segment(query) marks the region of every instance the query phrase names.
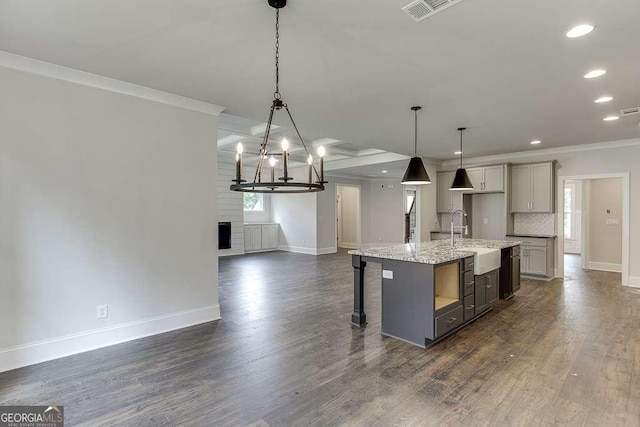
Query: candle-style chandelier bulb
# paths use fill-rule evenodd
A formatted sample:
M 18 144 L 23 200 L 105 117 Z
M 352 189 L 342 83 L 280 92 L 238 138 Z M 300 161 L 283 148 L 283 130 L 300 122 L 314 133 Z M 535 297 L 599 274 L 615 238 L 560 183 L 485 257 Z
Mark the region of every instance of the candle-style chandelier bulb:
M 243 145 L 240 141 L 237 145 L 237 154 L 243 154 Z
M 285 138 L 283 138 L 281 142 L 281 147 L 283 151 L 288 151 L 289 147 L 289 141 Z
M 319 146 L 317 149 L 317 153 L 320 158 L 324 157 L 326 153 L 326 150 L 324 146 Z
M 276 160 L 272 155 L 269 160 L 269 163 L 271 167 L 275 167 L 276 163 Z
M 313 159 L 312 155 L 309 155 L 307 161 L 308 161 L 308 165 L 312 165 L 313 163 Z

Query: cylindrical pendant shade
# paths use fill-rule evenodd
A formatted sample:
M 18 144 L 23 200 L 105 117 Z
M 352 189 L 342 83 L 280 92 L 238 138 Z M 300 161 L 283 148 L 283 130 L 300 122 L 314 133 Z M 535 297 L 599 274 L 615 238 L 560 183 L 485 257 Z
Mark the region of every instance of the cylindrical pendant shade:
M 462 168 L 457 168 L 454 179 L 452 184 L 449 190 L 466 191 L 464 190 L 472 191 L 474 188 L 467 174 L 466 169 Z
M 413 157 L 410 161 L 406 171 L 402 180 L 402 184 L 411 185 L 415 185 L 430 184 L 431 182 L 430 178 L 420 157 Z

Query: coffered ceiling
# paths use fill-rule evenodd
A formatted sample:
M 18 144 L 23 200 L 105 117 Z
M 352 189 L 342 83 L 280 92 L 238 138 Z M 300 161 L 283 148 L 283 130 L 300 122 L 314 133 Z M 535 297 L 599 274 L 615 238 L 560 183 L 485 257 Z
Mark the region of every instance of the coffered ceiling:
M 621 109 L 640 105 L 640 33 L 638 0 L 571 0 L 553 1 L 509 0 L 466 0 L 417 24 L 400 10 L 409 0 L 291 0 L 281 15 L 281 90 L 306 138 L 313 141 L 329 138 L 342 142 L 335 147 L 352 153 L 371 148 L 408 155 L 413 152 L 413 117 L 410 106 L 423 105 L 419 118 L 419 154 L 438 159 L 452 158 L 458 143 L 456 127 L 467 126 L 465 154 L 469 156 L 534 149 L 528 142 L 541 139 L 545 148 L 640 137 L 637 115 L 606 123 L 602 118 Z M 226 113 L 264 124 L 273 92 L 273 60 L 274 12 L 264 0 L 0 0 L 0 50 L 6 51 L 225 106 Z M 597 25 L 593 33 L 578 39 L 565 38 L 566 30 L 584 21 Z M 588 81 L 582 76 L 593 68 L 606 68 L 608 74 Z M 598 105 L 592 101 L 602 95 L 613 95 L 613 102 Z M 276 120 L 281 132 L 288 131 L 286 120 Z M 233 129 L 221 130 L 220 139 L 233 135 Z

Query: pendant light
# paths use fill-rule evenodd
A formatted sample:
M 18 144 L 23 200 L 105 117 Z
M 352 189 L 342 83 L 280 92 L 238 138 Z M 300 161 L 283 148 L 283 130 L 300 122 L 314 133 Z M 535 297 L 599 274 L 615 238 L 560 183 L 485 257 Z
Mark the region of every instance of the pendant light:
M 455 175 L 453 182 L 449 190 L 458 191 L 471 191 L 474 189 L 466 171 L 463 167 L 463 131 L 467 129 L 463 127 L 457 129 L 460 133 L 460 168 L 457 169 Z
M 430 184 L 431 182 L 422 160 L 417 154 L 417 112 L 423 107 L 415 106 L 410 109 L 414 111 L 415 123 L 414 154 L 414 157 L 410 159 L 409 164 L 402 180 L 402 184 L 407 185 L 417 185 Z
M 252 182 L 242 179 L 242 160 L 243 148 L 241 143 L 238 144 L 236 159 L 236 177 L 229 189 L 234 191 L 256 193 L 303 193 L 323 191 L 327 182 L 324 178 L 324 166 L 323 157 L 326 152 L 323 146 L 318 147 L 319 166 L 320 172 L 315 167 L 313 157 L 307 148 L 287 105 L 283 100 L 279 90 L 279 11 L 286 6 L 287 0 L 268 0 L 268 4 L 276 10 L 275 33 L 275 66 L 276 76 L 274 98 L 270 110 L 265 132 L 259 153 L 257 153 L 257 166 Z M 289 175 L 289 154 L 295 150 L 299 152 L 300 148 L 294 149 L 286 138 L 283 138 L 279 148 L 271 149 L 268 145 L 274 112 L 285 110 L 295 130 L 305 154 L 305 159 L 308 166 L 308 177 L 306 181 L 302 180 L 297 181 Z M 263 162 L 268 159 L 270 169 L 270 181 L 262 182 Z M 276 157 L 281 157 L 283 166 L 281 177 L 277 178 L 275 169 L 277 162 Z

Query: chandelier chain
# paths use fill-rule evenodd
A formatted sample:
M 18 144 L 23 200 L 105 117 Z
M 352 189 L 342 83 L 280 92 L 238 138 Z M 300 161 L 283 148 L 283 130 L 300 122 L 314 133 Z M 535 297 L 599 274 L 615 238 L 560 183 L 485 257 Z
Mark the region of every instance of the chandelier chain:
M 276 47 L 275 52 L 275 56 L 276 78 L 276 89 L 274 95 L 275 99 L 281 99 L 281 95 L 279 89 L 279 35 L 280 37 L 279 30 L 279 9 L 276 9 L 276 19 L 275 36 L 276 40 L 275 47 Z

